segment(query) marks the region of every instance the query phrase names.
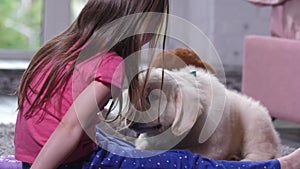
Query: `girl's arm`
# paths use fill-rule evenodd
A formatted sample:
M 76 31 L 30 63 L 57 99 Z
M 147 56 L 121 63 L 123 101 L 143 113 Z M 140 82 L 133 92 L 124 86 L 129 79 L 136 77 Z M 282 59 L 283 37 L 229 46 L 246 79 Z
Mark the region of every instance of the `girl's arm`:
M 90 122 L 97 118 L 98 107 L 103 107 L 106 102 L 108 101 L 111 96 L 110 86 L 100 82 L 94 81 L 78 96 L 65 115 L 60 123 L 50 137 L 44 146 L 34 162 L 31 168 L 34 169 L 53 169 L 58 167 L 76 148 L 79 143 L 81 137 L 84 132 L 82 125 L 89 126 Z

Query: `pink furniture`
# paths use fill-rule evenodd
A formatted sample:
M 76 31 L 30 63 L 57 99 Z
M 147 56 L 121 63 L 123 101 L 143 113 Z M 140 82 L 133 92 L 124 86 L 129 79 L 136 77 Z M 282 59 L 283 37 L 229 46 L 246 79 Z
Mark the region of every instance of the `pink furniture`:
M 244 61 L 242 77 L 242 92 L 258 100 L 269 109 L 271 116 L 274 117 L 288 120 L 293 122 L 300 123 L 300 41 L 278 38 L 263 36 L 246 36 L 244 47 Z

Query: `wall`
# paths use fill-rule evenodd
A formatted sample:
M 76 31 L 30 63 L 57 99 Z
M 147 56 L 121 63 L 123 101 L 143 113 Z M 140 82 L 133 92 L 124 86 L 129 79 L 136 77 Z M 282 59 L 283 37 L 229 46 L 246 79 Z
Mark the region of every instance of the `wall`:
M 254 34 L 265 35 L 269 35 L 269 23 L 270 7 L 259 7 L 249 3 L 245 0 L 175 0 L 171 2 L 171 14 L 187 19 L 190 22 L 195 25 L 207 35 L 214 45 L 224 65 L 228 69 L 235 67 L 241 67 L 243 62 L 243 43 L 245 35 Z M 172 47 L 176 47 L 176 45 L 171 44 Z

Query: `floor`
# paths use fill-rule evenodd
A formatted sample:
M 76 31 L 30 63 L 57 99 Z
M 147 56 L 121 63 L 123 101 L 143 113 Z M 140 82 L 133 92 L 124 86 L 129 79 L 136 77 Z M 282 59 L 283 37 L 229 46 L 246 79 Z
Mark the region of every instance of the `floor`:
M 7 124 L 11 123 L 15 123 L 16 117 L 17 102 L 17 98 L 14 96 L 8 96 L 0 95 L 0 114 L 1 118 L 0 119 L 0 123 L 4 123 Z
M 300 148 L 300 124 L 298 124 L 284 120 L 280 119 L 276 119 L 275 121 L 274 119 L 274 125 L 277 131 L 279 132 L 281 139 L 283 145 L 287 145 L 294 148 Z

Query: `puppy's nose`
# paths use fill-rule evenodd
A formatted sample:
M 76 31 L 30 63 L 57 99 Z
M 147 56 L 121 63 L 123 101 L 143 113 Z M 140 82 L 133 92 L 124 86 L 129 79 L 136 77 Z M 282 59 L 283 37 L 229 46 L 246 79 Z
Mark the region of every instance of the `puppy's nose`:
M 129 128 L 135 130 L 133 129 L 138 129 L 143 127 L 144 126 L 146 125 L 144 123 L 132 122 L 131 122 L 129 126 Z
M 127 120 L 127 124 L 129 124 L 128 128 L 129 126 L 129 129 L 133 129 L 134 131 L 134 129 L 139 127 L 142 126 L 143 123 L 136 122 L 129 120 Z

